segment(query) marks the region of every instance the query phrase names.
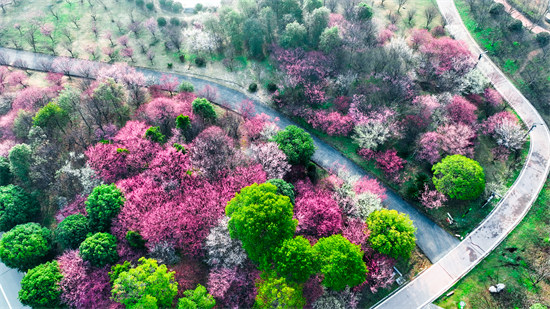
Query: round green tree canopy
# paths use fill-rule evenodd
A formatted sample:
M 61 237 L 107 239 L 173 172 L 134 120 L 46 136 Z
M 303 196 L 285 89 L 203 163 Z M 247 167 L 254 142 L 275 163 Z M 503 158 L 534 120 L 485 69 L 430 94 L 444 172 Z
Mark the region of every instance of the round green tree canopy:
M 88 219 L 84 215 L 80 214 L 75 214 L 66 217 L 57 227 L 55 233 L 55 239 L 63 248 L 68 249 L 77 249 L 81 243 L 85 240 L 87 235 L 89 231 L 88 226 Z
M 347 286 L 353 287 L 358 285 L 365 281 L 367 272 L 367 268 L 363 260 L 363 253 L 358 245 L 353 244 L 347 239 L 340 235 L 333 235 L 328 237 L 320 239 L 313 247 L 317 254 L 320 266 L 320 271 L 324 276 L 322 283 L 325 287 L 338 291 L 342 290 Z
M 277 194 L 288 196 L 290 199 L 292 204 L 294 204 L 295 200 L 295 198 L 294 185 L 285 181 L 282 179 L 270 179 L 265 182 L 275 185 L 277 188 Z
M 278 273 L 285 278 L 295 282 L 306 282 L 312 274 L 316 272 L 317 265 L 315 252 L 309 241 L 301 236 L 297 236 L 297 237 L 285 240 L 280 247 L 275 250 L 273 259 L 275 268 Z
M 415 229 L 412 222 L 407 215 L 398 213 L 396 210 L 381 209 L 370 214 L 367 219 L 367 226 L 370 231 L 369 242 L 372 248 L 379 252 L 395 258 L 401 257 L 408 258 L 415 247 L 415 237 L 414 235 Z
M 85 202 L 88 215 L 88 222 L 91 230 L 101 232 L 108 231 L 110 228 L 112 219 L 117 215 L 124 203 L 124 197 L 122 193 L 114 184 L 108 185 L 104 184 L 94 188 L 92 192 L 88 197 L 86 202 Z
M 57 261 L 53 261 L 39 265 L 31 269 L 26 273 L 21 282 L 21 289 L 19 292 L 19 299 L 22 304 L 35 308 L 55 308 L 59 307 L 59 298 L 61 294 L 61 289 L 59 284 L 63 276 L 60 271 Z
M 0 260 L 9 267 L 25 271 L 38 265 L 44 261 L 51 249 L 52 232 L 48 229 L 36 223 L 25 223 L 17 226 L 4 234 L 0 241 Z
M 438 191 L 445 194 L 451 198 L 463 200 L 471 200 L 480 196 L 483 192 L 485 188 L 485 175 L 482 167 L 475 161 L 461 155 L 452 155 L 444 158 L 443 160 L 432 167 L 433 175 L 433 183 Z
M 116 238 L 115 236 L 107 233 L 97 233 L 85 239 L 81 244 L 79 248 L 80 254 L 83 260 L 88 261 L 94 266 L 99 267 L 104 266 L 108 264 L 114 264 L 119 258 L 117 251 Z
M 272 138 L 277 143 L 279 147 L 285 154 L 290 164 L 296 165 L 299 164 L 306 164 L 314 154 L 315 148 L 313 140 L 309 134 L 302 129 L 293 125 L 291 125 L 280 131 Z
M 241 240 L 244 249 L 247 253 L 251 260 L 257 262 L 269 260 L 275 248 L 279 247 L 284 240 L 292 238 L 298 223 L 293 217 L 293 207 L 288 197 L 276 194 L 278 188 L 271 184 L 265 183 L 260 185 L 256 184 L 243 188 L 233 199 L 228 202 L 226 209 L 226 213 L 230 218 L 228 228 L 232 238 Z

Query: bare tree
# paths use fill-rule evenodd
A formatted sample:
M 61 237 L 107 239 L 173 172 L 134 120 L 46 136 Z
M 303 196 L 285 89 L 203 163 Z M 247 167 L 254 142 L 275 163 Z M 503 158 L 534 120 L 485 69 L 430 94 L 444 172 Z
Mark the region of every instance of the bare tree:
M 78 22 L 80 18 L 74 15 L 71 15 L 70 17 L 70 21 L 74 24 L 77 29 L 80 29 Z
M 406 21 L 409 27 L 413 27 L 414 25 L 414 20 L 416 13 L 416 9 L 414 8 L 412 8 L 408 10 L 406 17 Z
M 424 10 L 424 15 L 426 19 L 426 23 L 425 28 L 429 30 L 429 26 L 435 18 L 437 16 L 438 12 L 436 8 L 432 6 L 429 7 Z
M 30 46 L 32 47 L 34 52 L 37 52 L 37 45 L 36 47 L 37 39 L 37 34 L 38 26 L 34 24 L 30 24 L 30 25 L 25 37 Z
M 400 10 L 403 6 L 404 5 L 405 5 L 408 0 L 397 0 L 398 7 L 397 12 L 399 14 L 400 14 Z
M 59 14 L 58 10 L 55 9 L 54 5 L 49 5 L 48 8 L 48 10 L 53 17 L 58 21 L 59 21 Z
M 70 31 L 67 27 L 63 27 L 61 31 L 61 34 L 66 37 L 69 43 L 72 43 L 73 41 L 72 33 Z

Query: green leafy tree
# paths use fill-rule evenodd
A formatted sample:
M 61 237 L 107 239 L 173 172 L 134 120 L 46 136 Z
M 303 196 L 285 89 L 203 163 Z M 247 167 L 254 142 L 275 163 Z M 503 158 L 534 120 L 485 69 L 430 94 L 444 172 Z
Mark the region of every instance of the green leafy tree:
M 366 222 L 370 231 L 370 235 L 368 240 L 372 248 L 382 253 L 395 258 L 403 257 L 408 258 L 415 247 L 415 238 L 414 234 L 415 230 L 413 223 L 406 214 L 401 214 L 394 210 L 382 209 L 373 212 L 369 215 Z
M 0 187 L 0 231 L 7 231 L 19 224 L 23 224 L 36 219 L 39 213 L 39 204 L 30 197 L 21 187 L 13 185 L 8 185 Z
M 293 217 L 293 207 L 288 197 L 276 194 L 278 188 L 273 185 L 265 183 L 260 185 L 256 184 L 243 188 L 233 199 L 228 202 L 226 209 L 226 214 L 230 217 L 229 226 L 229 231 L 232 238 L 241 240 L 244 248 L 251 260 L 263 263 L 269 261 L 274 249 L 280 246 L 284 240 L 292 238 L 298 223 Z
M 146 130 L 145 137 L 150 140 L 157 143 L 162 144 L 166 142 L 166 135 L 162 134 L 159 126 L 151 126 Z
M 192 106 L 193 112 L 201 117 L 206 120 L 215 120 L 217 116 L 213 106 L 207 99 L 203 98 L 197 98 L 192 102 Z
M 11 268 L 16 268 L 22 271 L 26 271 L 42 263 L 50 252 L 51 248 L 52 232 L 48 229 L 36 223 L 27 223 L 16 226 L 4 234 L 0 240 L 0 260 Z
M 128 231 L 126 234 L 126 239 L 131 247 L 133 247 L 139 249 L 144 249 L 145 247 L 146 242 L 138 231 Z
M 191 83 L 186 81 L 182 81 L 178 88 L 178 91 L 181 92 L 187 92 L 191 93 L 194 92 L 194 87 Z
M 357 18 L 361 20 L 367 20 L 371 19 L 373 15 L 373 11 L 372 7 L 368 4 L 364 2 L 361 2 L 357 7 Z
M 341 47 L 342 43 L 342 38 L 340 37 L 338 27 L 334 26 L 334 27 L 324 29 L 320 37 L 319 48 L 324 52 L 328 54 L 333 52 Z
M 29 306 L 33 308 L 56 308 L 60 306 L 59 300 L 62 291 L 59 284 L 63 276 L 60 271 L 57 261 L 52 261 L 37 266 L 31 269 L 26 273 L 21 282 L 21 288 L 19 291 L 19 299 L 23 305 Z
M 303 10 L 306 12 L 310 13 L 314 11 L 316 9 L 323 7 L 323 2 L 320 0 L 304 0 L 303 3 Z
M 156 305 L 161 308 L 167 308 L 171 307 L 175 296 L 177 295 L 177 290 L 178 284 L 175 280 L 175 272 L 168 272 L 166 265 L 158 265 L 157 261 L 153 259 L 147 259 L 143 257 L 139 259 L 139 265 L 126 271 L 121 272 L 113 283 L 112 294 L 114 300 L 124 305 L 128 308 L 132 308 L 144 298 L 149 298 L 148 303 L 154 298 Z
M 108 231 L 110 228 L 112 219 L 118 214 L 125 201 L 123 194 L 114 184 L 108 185 L 104 184 L 94 188 L 92 192 L 88 197 L 85 203 L 88 216 L 89 227 L 94 231 Z
M 247 31 L 247 35 L 245 39 L 246 46 L 248 50 L 249 55 L 253 58 L 262 60 L 264 58 L 264 54 L 263 47 L 265 42 L 264 27 L 257 18 L 250 18 L 245 22 L 244 27 Z
M 32 151 L 30 146 L 26 144 L 18 144 L 11 148 L 8 156 L 10 164 L 10 171 L 21 183 L 26 185 L 30 184 L 30 179 L 29 174 L 30 170 L 31 160 Z
M 189 116 L 185 115 L 178 115 L 176 119 L 176 128 L 182 131 L 183 132 L 185 132 L 190 129 L 191 125 L 191 121 Z
M 74 214 L 66 217 L 57 227 L 55 233 L 55 238 L 58 243 L 65 249 L 77 249 L 80 245 L 86 238 L 87 234 L 89 233 L 88 220 L 84 215 L 80 214 Z
M 128 261 L 124 261 L 124 263 L 122 264 L 116 264 L 111 267 L 111 272 L 108 273 L 110 278 L 110 283 L 113 284 L 122 272 L 126 272 L 130 270 L 132 268 L 132 264 Z
M 299 23 L 295 21 L 286 25 L 285 29 L 280 38 L 280 45 L 285 48 L 296 48 L 304 45 L 307 35 L 307 30 L 304 26 Z
M 303 288 L 301 285 L 287 281 L 285 278 L 279 278 L 271 274 L 263 273 L 256 284 L 257 289 L 257 293 L 255 305 L 255 308 L 265 309 L 280 308 L 302 308 L 306 305 L 306 301 L 303 295 Z
M 9 161 L 6 157 L 0 157 L 0 186 L 5 186 L 11 183 L 11 175 Z
M 60 130 L 65 134 L 65 130 L 64 129 L 67 124 L 69 120 L 69 113 L 57 104 L 52 102 L 50 102 L 39 110 L 33 118 L 33 125 L 40 127 L 50 136 L 53 134 L 53 129 L 56 128 Z
M 119 258 L 117 251 L 116 237 L 112 234 L 99 232 L 88 237 L 80 244 L 79 253 L 83 260 L 88 261 L 94 266 L 101 267 L 110 264 L 114 264 Z
M 244 17 L 240 12 L 238 12 L 230 7 L 222 7 L 219 13 L 220 22 L 232 46 L 238 54 L 243 51 L 244 36 L 245 32 L 243 31 Z
M 212 295 L 208 294 L 207 289 L 203 286 L 199 284 L 196 289 L 184 291 L 184 297 L 179 299 L 178 304 L 178 309 L 209 309 L 213 308 L 216 304 L 216 302 Z
M 444 158 L 443 160 L 432 167 L 433 175 L 433 183 L 438 191 L 445 194 L 451 198 L 463 200 L 471 200 L 480 196 L 485 191 L 485 175 L 482 167 L 475 161 L 461 155 L 452 155 Z
M 302 16 L 303 14 L 302 9 L 300 5 L 300 1 L 298 0 L 282 0 L 280 4 L 280 14 L 283 18 L 285 16 L 283 15 L 288 15 L 292 16 L 295 20 L 300 21 L 302 20 Z
M 313 140 L 309 134 L 302 129 L 293 125 L 291 125 L 280 131 L 272 138 L 277 143 L 279 147 L 285 154 L 290 164 L 307 164 L 315 152 L 315 146 Z
M 315 251 L 308 240 L 300 236 L 294 238 L 285 240 L 279 248 L 275 249 L 273 256 L 275 270 L 280 275 L 291 281 L 297 282 L 299 283 L 307 281 L 311 275 L 315 273 L 317 269 L 317 264 Z
M 330 10 L 324 7 L 322 7 L 314 10 L 311 14 L 307 19 L 307 24 L 310 44 L 314 47 L 317 47 L 319 43 L 319 39 L 324 30 L 327 28 L 329 22 Z
M 277 188 L 277 194 L 283 195 L 289 197 L 292 204 L 294 205 L 295 201 L 295 198 L 294 185 L 285 181 L 282 179 L 271 179 L 266 182 L 276 186 Z
M 320 271 L 324 276 L 322 283 L 325 287 L 338 291 L 342 290 L 347 286 L 354 287 L 364 282 L 366 278 L 367 268 L 363 260 L 363 253 L 358 245 L 353 244 L 347 239 L 340 235 L 334 235 L 320 239 L 313 247 L 317 254 L 320 266 Z

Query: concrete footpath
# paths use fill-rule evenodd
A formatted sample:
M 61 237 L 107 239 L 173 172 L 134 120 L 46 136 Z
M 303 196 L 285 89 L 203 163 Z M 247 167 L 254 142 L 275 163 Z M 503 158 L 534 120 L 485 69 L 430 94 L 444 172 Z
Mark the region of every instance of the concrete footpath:
M 501 201 L 489 216 L 455 248 L 415 279 L 374 307 L 376 308 L 421 308 L 432 302 L 450 288 L 488 255 L 519 223 L 527 213 L 537 197 L 547 178 L 550 166 L 550 133 L 547 126 L 535 108 L 505 76 L 488 57 L 483 56 L 477 66 L 490 80 L 494 86 L 516 111 L 529 129 L 534 124 L 538 124 L 530 133 L 530 148 L 528 156 L 520 175 Z M 456 39 L 464 41 L 475 56 L 479 55 L 482 51 L 471 36 L 462 21 L 453 0 L 436 0 L 439 8 L 447 23 L 447 29 Z

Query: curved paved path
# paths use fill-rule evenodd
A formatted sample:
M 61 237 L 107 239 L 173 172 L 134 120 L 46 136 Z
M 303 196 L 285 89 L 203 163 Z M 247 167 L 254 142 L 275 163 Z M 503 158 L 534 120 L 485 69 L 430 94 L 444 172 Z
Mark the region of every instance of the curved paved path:
M 417 229 L 416 234 L 417 244 L 430 260 L 434 263 L 457 245 L 459 241 L 421 213 L 392 190 L 387 188 L 387 199 L 384 203 L 390 208 L 408 214 L 413 221 Z M 353 175 L 370 177 L 365 171 L 344 156 L 334 148 L 312 135 L 317 149 L 312 160 L 324 168 L 335 170 L 343 165 Z M 239 91 L 209 80 L 176 73 L 170 73 L 181 81 L 185 80 L 193 83 L 196 89 L 200 89 L 206 85 L 216 84 L 219 96 L 224 100 L 224 105 L 236 111 L 240 102 L 245 99 L 251 99 L 250 96 Z M 0 55 L 4 55 L 8 63 L 12 64 L 17 60 L 19 64 L 29 69 L 42 70 L 45 62 L 51 63 L 56 57 L 48 55 L 4 48 L 0 48 Z M 278 126 L 283 128 L 294 123 L 282 114 L 253 98 L 257 113 L 265 113 L 273 119 L 278 118 Z M 141 68 L 137 68 L 147 77 L 158 81 L 164 72 Z M 68 58 L 74 67 L 83 60 Z M 81 76 L 76 70 L 72 70 L 70 75 Z
M 485 220 L 454 249 L 412 281 L 379 304 L 374 308 L 420 308 L 429 304 L 450 288 L 460 279 L 464 276 L 486 256 L 513 230 L 526 214 L 537 197 L 547 178 L 550 166 L 550 133 L 542 118 L 531 104 L 486 56 L 478 63 L 478 67 L 490 80 L 494 86 L 515 110 L 529 128 L 535 123 L 541 123 L 530 132 L 530 148 L 527 160 L 520 174 L 513 185 L 495 209 Z M 452 0 L 436 0 L 439 8 L 447 23 L 447 28 L 454 37 L 465 42 L 474 55 L 480 54 L 481 50 L 466 29 Z
M 529 29 L 531 31 L 536 34 L 543 32 L 547 32 L 550 33 L 548 30 L 540 26 L 535 24 L 529 19 L 516 9 L 511 6 L 506 0 L 494 0 L 495 2 L 503 4 L 506 11 L 509 14 L 515 19 L 520 20 L 525 28 Z

